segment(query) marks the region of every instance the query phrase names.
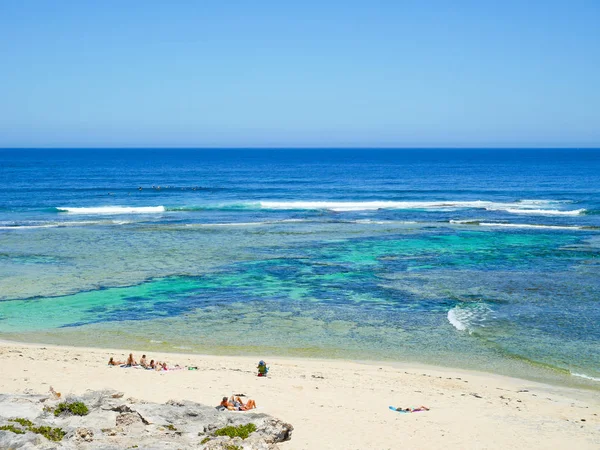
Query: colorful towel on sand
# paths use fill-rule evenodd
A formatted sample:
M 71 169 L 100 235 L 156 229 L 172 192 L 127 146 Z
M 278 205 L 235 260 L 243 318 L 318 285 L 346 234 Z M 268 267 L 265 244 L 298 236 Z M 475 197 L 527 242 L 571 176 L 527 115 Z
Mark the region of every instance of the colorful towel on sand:
M 401 409 L 397 409 L 397 408 L 393 406 L 389 406 L 389 409 L 396 412 L 401 413 L 410 413 L 423 412 L 427 410 L 418 410 L 408 411 Z

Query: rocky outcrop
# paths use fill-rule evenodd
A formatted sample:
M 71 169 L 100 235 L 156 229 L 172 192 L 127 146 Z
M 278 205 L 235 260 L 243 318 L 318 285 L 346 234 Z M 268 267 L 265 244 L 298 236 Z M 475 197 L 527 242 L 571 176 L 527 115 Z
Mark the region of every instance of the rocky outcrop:
M 270 450 L 278 448 L 277 443 L 290 439 L 293 426 L 263 413 L 220 411 L 216 408 L 188 401 L 170 401 L 165 404 L 150 403 L 123 398 L 123 394 L 115 391 L 90 391 L 81 396 L 59 399 L 54 395 L 18 395 L 0 394 L 0 429 L 0 449 L 96 449 L 100 450 L 136 448 L 141 449 L 217 449 Z M 55 416 L 54 412 L 58 403 L 63 402 L 83 402 L 90 411 L 85 416 L 73 415 L 68 412 Z M 253 431 L 245 438 L 223 435 L 221 429 L 248 425 L 253 424 Z

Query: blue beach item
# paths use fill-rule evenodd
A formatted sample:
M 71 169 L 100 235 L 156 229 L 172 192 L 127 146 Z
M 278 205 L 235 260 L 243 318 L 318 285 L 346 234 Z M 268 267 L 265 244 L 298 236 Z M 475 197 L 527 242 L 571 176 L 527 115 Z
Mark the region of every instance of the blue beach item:
M 389 409 L 396 412 L 401 413 L 407 413 L 410 411 L 399 410 L 395 407 L 393 406 L 389 406 Z
M 269 369 L 268 368 L 263 360 L 260 360 L 257 367 L 258 371 L 258 376 L 266 376 L 268 372 Z

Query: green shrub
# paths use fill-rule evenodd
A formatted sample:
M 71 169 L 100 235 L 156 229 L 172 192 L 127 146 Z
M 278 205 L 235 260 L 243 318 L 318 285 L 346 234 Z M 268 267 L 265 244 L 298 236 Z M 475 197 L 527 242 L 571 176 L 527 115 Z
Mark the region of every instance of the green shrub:
M 0 426 L 0 430 L 9 431 L 10 431 L 16 434 L 25 434 L 25 431 L 24 431 L 17 427 L 11 424 L 7 425 Z
M 87 407 L 84 403 L 80 402 L 74 402 L 70 403 L 66 402 L 62 402 L 55 408 L 54 413 L 55 416 L 59 416 L 61 413 L 66 412 L 70 413 L 70 414 L 82 416 L 86 415 L 90 412 Z
M 22 418 L 15 418 L 13 419 L 9 419 L 10 422 L 14 422 L 18 423 L 22 426 L 26 428 L 31 427 L 34 425 L 30 420 Z
M 253 432 L 256 431 L 256 426 L 252 423 L 248 423 L 248 424 L 235 427 L 233 426 L 227 426 L 223 428 L 216 430 L 214 433 L 215 436 L 227 436 L 231 438 L 238 437 L 245 439 Z
M 225 446 L 225 450 L 243 450 L 242 447 L 236 446 L 238 445 L 229 444 Z
M 166 428 L 171 431 L 177 431 L 177 429 L 174 425 L 170 424 L 168 424 L 164 426 Z
M 211 439 L 210 437 L 206 437 L 199 443 L 204 444 L 210 441 Z
M 53 428 L 49 426 L 41 426 L 37 427 L 30 427 L 29 430 L 37 434 L 40 434 L 45 437 L 49 440 L 54 441 L 61 441 L 66 434 L 66 432 L 60 428 Z
M 16 434 L 25 434 L 26 430 L 43 436 L 52 441 L 61 441 L 66 434 L 66 432 L 60 428 L 53 428 L 49 426 L 40 426 L 38 427 L 34 426 L 34 423 L 26 419 L 20 418 L 16 418 L 14 419 L 10 419 L 10 421 L 18 423 L 27 429 L 24 430 L 11 424 L 2 426 L 0 426 L 0 430 L 10 431 Z

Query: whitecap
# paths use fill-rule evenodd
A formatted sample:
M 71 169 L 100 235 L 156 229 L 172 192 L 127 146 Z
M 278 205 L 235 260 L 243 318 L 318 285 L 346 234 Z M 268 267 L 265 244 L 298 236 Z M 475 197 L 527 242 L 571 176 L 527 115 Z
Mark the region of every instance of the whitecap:
M 418 222 L 412 221 L 403 221 L 383 220 L 361 219 L 356 219 L 358 220 L 350 221 L 351 223 L 362 224 L 377 224 L 381 225 L 400 224 L 402 225 L 407 224 L 415 224 Z
M 448 311 L 447 316 L 448 321 L 459 331 L 467 331 L 470 333 L 477 327 L 485 327 L 485 322 L 491 318 L 493 313 L 492 309 L 487 304 L 481 303 L 467 303 L 458 305 Z
M 446 211 L 457 209 L 484 209 L 490 211 L 505 211 L 510 213 L 523 214 L 562 215 L 577 215 L 583 213 L 586 209 L 581 209 L 564 211 L 555 209 L 538 209 L 543 205 L 552 205 L 566 202 L 555 200 L 522 200 L 507 203 L 477 200 L 475 201 L 361 201 L 357 202 L 349 201 L 261 201 L 257 204 L 262 208 L 276 210 L 328 210 L 336 212 L 367 211 L 385 209 L 401 209 L 412 210 L 417 209 L 440 210 Z
M 586 212 L 586 209 L 568 210 L 558 210 L 548 209 L 550 210 L 542 209 L 520 209 L 507 208 L 505 211 L 512 214 L 537 215 L 564 215 L 573 216 L 582 214 Z
M 488 227 L 495 227 L 518 228 L 545 229 L 568 230 L 580 230 L 583 228 L 580 226 L 569 226 L 549 225 L 529 224 L 507 223 L 494 223 L 480 222 L 478 225 Z
M 165 212 L 165 206 L 136 207 L 116 206 L 99 206 L 97 207 L 57 207 L 56 209 L 61 212 L 65 212 L 70 214 L 93 215 L 106 215 L 129 214 L 137 214 L 160 213 Z
M 594 381 L 596 381 L 600 382 L 600 378 L 596 377 L 589 376 L 585 374 L 575 373 L 576 372 L 571 372 L 572 377 L 573 376 L 582 378 Z

